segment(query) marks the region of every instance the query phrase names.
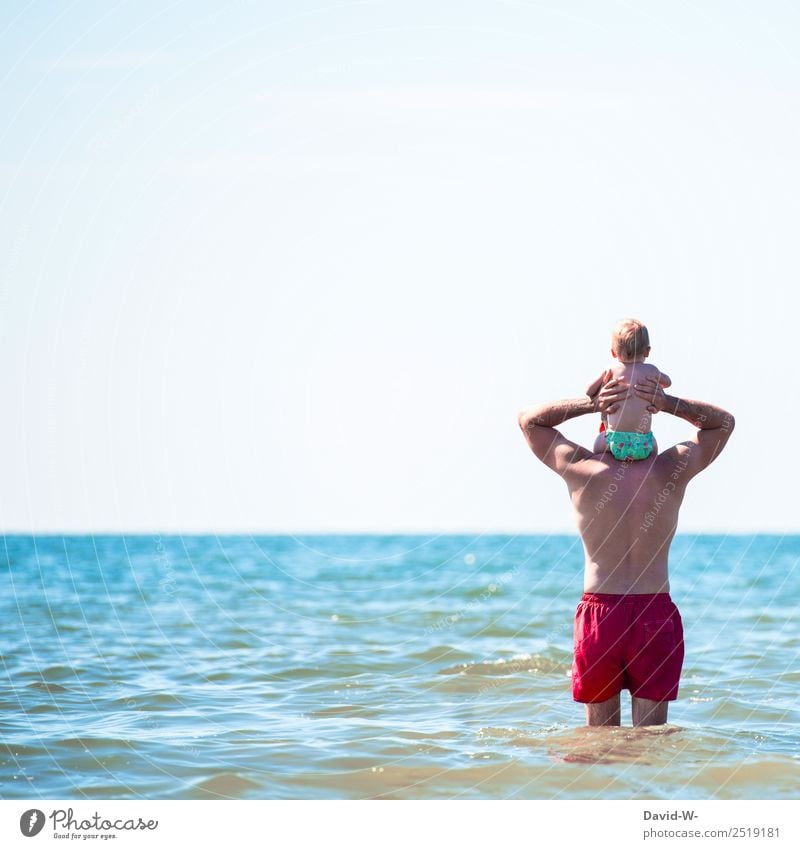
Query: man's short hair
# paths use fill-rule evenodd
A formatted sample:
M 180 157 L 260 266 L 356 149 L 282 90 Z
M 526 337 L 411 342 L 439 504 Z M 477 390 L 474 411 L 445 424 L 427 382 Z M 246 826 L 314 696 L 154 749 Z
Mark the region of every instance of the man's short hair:
M 646 351 L 650 346 L 648 330 L 642 322 L 631 318 L 620 320 L 612 334 L 612 348 L 618 358 L 626 360 L 633 360 L 645 355 Z

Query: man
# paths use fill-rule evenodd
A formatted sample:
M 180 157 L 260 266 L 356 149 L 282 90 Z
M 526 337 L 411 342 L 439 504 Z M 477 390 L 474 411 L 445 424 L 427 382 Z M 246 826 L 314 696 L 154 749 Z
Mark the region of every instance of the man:
M 575 659 L 573 665 L 573 699 L 585 703 L 587 725 L 620 725 L 620 690 L 629 688 L 632 698 L 632 719 L 634 726 L 666 724 L 669 701 L 676 699 L 684 649 L 681 617 L 669 595 L 668 553 L 677 525 L 679 511 L 688 482 L 711 463 L 724 448 L 734 428 L 733 415 L 713 405 L 670 396 L 652 379 L 632 387 L 604 372 L 581 398 L 546 403 L 519 413 L 519 424 L 531 449 L 540 460 L 563 478 L 568 488 L 585 551 L 584 594 L 575 616 Z M 591 413 L 612 412 L 632 394 L 648 402 L 652 409 L 683 418 L 699 429 L 693 438 L 640 461 L 619 461 L 608 452 L 594 453 L 564 437 L 555 427 L 570 418 Z

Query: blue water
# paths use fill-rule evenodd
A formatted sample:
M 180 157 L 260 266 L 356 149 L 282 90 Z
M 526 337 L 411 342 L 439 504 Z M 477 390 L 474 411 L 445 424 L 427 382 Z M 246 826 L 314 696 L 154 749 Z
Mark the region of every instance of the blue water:
M 798 628 L 800 536 L 683 536 L 674 540 L 671 562 L 672 595 L 683 615 L 687 651 L 679 699 L 670 706 L 669 724 L 661 729 L 588 729 L 570 693 L 572 618 L 582 587 L 582 549 L 576 536 L 328 536 L 306 537 L 118 536 L 8 537 L 0 548 L 0 798 L 181 798 L 796 798 L 800 790 L 800 632 Z M 625 699 L 623 721 L 630 726 L 629 700 Z

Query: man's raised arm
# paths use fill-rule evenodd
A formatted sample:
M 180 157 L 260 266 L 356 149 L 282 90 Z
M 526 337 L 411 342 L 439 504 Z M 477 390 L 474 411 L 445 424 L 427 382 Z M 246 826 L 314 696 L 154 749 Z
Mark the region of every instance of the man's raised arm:
M 592 456 L 592 452 L 563 436 L 554 426 L 575 417 L 608 409 L 616 401 L 622 400 L 627 395 L 627 387 L 623 387 L 615 380 L 607 381 L 611 373 L 605 372 L 587 388 L 587 394 L 581 397 L 544 403 L 521 411 L 518 417 L 518 423 L 533 453 L 543 462 L 559 474 L 563 474 L 571 464 Z
M 579 398 L 548 402 L 540 404 L 520 412 L 519 417 L 519 423 L 523 431 L 532 426 L 547 428 L 553 428 L 567 420 L 578 416 L 599 411 L 596 400 L 586 396 Z
M 704 402 L 679 398 L 664 393 L 662 388 L 649 379 L 645 384 L 635 385 L 634 390 L 636 395 L 650 402 L 656 409 L 684 419 L 699 429 L 694 439 L 678 444 L 669 450 L 689 462 L 688 472 L 690 476 L 707 467 L 723 450 L 735 426 L 734 416 L 729 412 L 717 406 Z

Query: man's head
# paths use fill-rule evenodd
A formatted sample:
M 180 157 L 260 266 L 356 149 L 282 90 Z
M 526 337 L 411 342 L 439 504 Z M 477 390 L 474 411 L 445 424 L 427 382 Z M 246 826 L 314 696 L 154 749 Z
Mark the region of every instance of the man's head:
M 649 355 L 650 349 L 649 335 L 646 326 L 636 319 L 629 318 L 621 320 L 612 331 L 612 352 L 613 356 L 623 362 L 629 362 L 645 358 Z

